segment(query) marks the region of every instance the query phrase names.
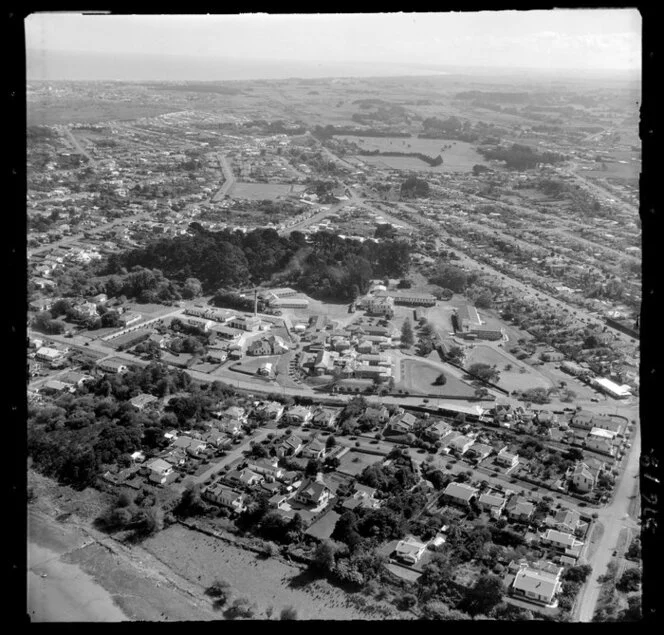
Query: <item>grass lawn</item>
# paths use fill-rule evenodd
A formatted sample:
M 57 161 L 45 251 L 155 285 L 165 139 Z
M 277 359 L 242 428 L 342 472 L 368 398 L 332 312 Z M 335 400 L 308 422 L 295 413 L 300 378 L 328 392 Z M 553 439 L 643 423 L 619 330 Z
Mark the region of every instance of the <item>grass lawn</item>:
M 330 510 L 318 520 L 310 526 L 306 532 L 307 534 L 319 539 L 328 539 L 335 528 L 336 523 L 340 516 L 337 512 Z
M 447 396 L 473 397 L 475 390 L 472 386 L 453 376 L 449 373 L 445 373 L 448 381 L 442 386 L 436 386 L 432 384 L 443 371 L 439 367 L 417 360 L 405 359 L 402 363 L 401 381 L 395 386 L 395 390 L 404 390 L 410 393 L 429 394 L 435 394 L 442 397 Z
M 233 365 L 233 368 L 248 373 L 255 374 L 262 365 L 266 363 L 272 363 L 273 370 L 278 366 L 280 356 L 260 356 L 256 357 L 248 357 Z
M 292 186 L 288 184 L 252 183 L 235 182 L 231 189 L 230 194 L 232 198 L 239 198 L 255 200 L 262 200 L 275 198 L 288 194 L 291 190 Z
M 384 458 L 383 456 L 351 451 L 347 453 L 340 459 L 341 463 L 337 471 L 343 474 L 347 474 L 353 476 L 357 476 L 368 466 L 382 461 Z

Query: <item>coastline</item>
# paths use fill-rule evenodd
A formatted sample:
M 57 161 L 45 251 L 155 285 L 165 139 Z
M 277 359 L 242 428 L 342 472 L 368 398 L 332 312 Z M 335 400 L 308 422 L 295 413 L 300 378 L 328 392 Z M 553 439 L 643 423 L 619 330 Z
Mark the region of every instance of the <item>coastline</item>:
M 30 620 L 37 623 L 46 622 L 114 622 L 125 621 L 129 619 L 115 603 L 111 594 L 78 566 L 63 562 L 61 558 L 63 554 L 30 541 L 28 547 L 27 609 Z

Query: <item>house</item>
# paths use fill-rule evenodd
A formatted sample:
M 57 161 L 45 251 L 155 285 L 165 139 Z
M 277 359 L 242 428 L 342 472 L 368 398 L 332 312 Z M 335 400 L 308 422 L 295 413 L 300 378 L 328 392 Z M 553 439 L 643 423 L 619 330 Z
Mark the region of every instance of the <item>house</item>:
M 258 411 L 264 414 L 269 420 L 278 421 L 282 416 L 284 411 L 284 407 L 281 403 L 273 401 L 265 402 L 258 408 Z
M 278 456 L 297 456 L 301 451 L 303 447 L 303 444 L 301 439 L 295 435 L 291 434 L 282 440 L 277 449 Z
M 289 350 L 289 348 L 281 337 L 274 335 L 270 335 L 269 337 L 258 339 L 251 343 L 247 348 L 247 354 L 253 356 L 278 355 L 285 353 Z
M 419 419 L 409 412 L 396 415 L 390 419 L 388 426 L 392 431 L 403 433 L 407 433 L 411 431 L 418 420 Z
M 35 354 L 35 359 L 45 362 L 53 362 L 58 361 L 64 357 L 63 351 L 55 348 L 47 347 L 41 346 L 43 347 L 38 348 Z
M 130 459 L 135 463 L 141 463 L 146 459 L 145 454 L 141 451 L 136 451 L 131 454 L 130 455 Z
M 571 476 L 571 481 L 575 488 L 581 492 L 586 493 L 592 491 L 594 488 L 596 483 L 596 479 L 589 467 L 584 462 L 579 462 L 575 466 Z
M 364 413 L 362 418 L 365 420 L 374 420 L 380 423 L 386 423 L 390 417 L 388 409 L 383 405 L 374 407 L 372 406 L 367 407 Z
M 230 406 L 225 410 L 221 412 L 221 417 L 224 419 L 236 421 L 243 425 L 248 422 L 248 414 L 244 408 L 236 406 Z
M 124 327 L 128 327 L 134 325 L 142 319 L 142 315 L 136 312 L 127 311 L 119 316 L 119 321 Z
M 547 517 L 546 522 L 547 526 L 563 532 L 579 535 L 583 535 L 583 534 L 587 528 L 587 523 L 581 520 L 579 512 L 575 510 L 567 509 L 559 509 L 555 515 L 551 517 Z
M 335 428 L 336 419 L 338 415 L 337 411 L 321 408 L 315 412 L 311 420 L 311 425 L 317 427 L 330 430 Z
M 72 393 L 74 389 L 68 384 L 55 379 L 50 379 L 45 382 L 41 388 L 42 392 L 49 394 L 58 393 L 66 391 L 71 391 Z
M 411 535 L 398 542 L 395 548 L 395 558 L 411 565 L 417 564 L 425 552 L 426 550 L 426 544 L 419 541 Z
M 76 388 L 82 386 L 83 384 L 94 380 L 93 376 L 77 372 L 78 371 L 69 371 L 64 375 L 60 377 L 60 381 L 72 387 Z
M 585 447 L 590 450 L 609 456 L 615 456 L 615 448 L 611 439 L 609 439 L 596 435 L 588 434 L 585 440 Z
M 152 342 L 158 345 L 162 349 L 166 347 L 167 338 L 163 335 L 158 333 L 152 333 L 147 340 L 148 342 Z
M 312 439 L 302 450 L 302 455 L 304 458 L 308 458 L 321 460 L 326 456 L 327 450 L 325 443 L 317 439 Z
M 518 454 L 508 452 L 506 447 L 500 450 L 497 455 L 495 459 L 496 463 L 503 466 L 510 468 L 514 467 L 518 464 L 519 460 Z
M 509 518 L 514 521 L 527 522 L 531 520 L 535 511 L 535 507 L 533 503 L 515 495 L 506 506 L 506 511 Z
M 455 438 L 449 443 L 448 447 L 456 452 L 460 455 L 464 455 L 471 447 L 475 443 L 475 439 L 467 436 L 460 435 Z
M 353 509 L 360 507 L 374 509 L 380 507 L 381 501 L 375 497 L 376 489 L 357 483 L 354 484 L 355 490 L 352 495 L 343 502 L 342 507 L 345 509 Z
M 554 529 L 548 529 L 545 533 L 540 536 L 540 543 L 573 558 L 578 558 L 584 543 L 576 539 L 572 534 Z
M 180 448 L 193 456 L 197 456 L 198 454 L 206 449 L 206 445 L 204 441 L 187 436 L 179 436 L 174 442 L 173 447 Z
M 213 345 L 208 347 L 207 353 L 207 357 L 210 362 L 215 363 L 221 363 L 225 362 L 228 357 L 228 350 L 226 346 L 219 346 Z
M 261 475 L 246 468 L 241 470 L 232 470 L 227 473 L 224 478 L 228 481 L 234 484 L 246 487 L 252 487 L 259 484 L 264 481 L 264 477 Z
M 268 500 L 268 502 L 271 508 L 278 509 L 282 510 L 287 509 L 287 502 L 290 497 L 290 494 L 285 494 L 277 492 L 271 496 Z
M 108 301 L 108 297 L 105 293 L 100 293 L 90 298 L 90 301 L 96 304 L 104 304 Z
M 453 482 L 448 484 L 443 493 L 444 499 L 449 502 L 466 507 L 470 505 L 471 500 L 477 497 L 478 493 L 477 489 L 464 483 Z
M 254 332 L 260 329 L 260 319 L 256 317 L 235 316 L 227 321 L 227 325 L 232 328 L 250 332 Z
M 207 444 L 211 446 L 219 448 L 228 445 L 230 441 L 229 437 L 224 433 L 214 430 L 210 430 L 202 435 L 201 440 Z
M 215 423 L 215 427 L 220 431 L 232 436 L 236 436 L 241 433 L 242 428 L 240 424 L 237 420 L 232 420 L 224 419 L 226 420 L 219 421 Z
M 157 402 L 158 402 L 158 398 L 152 395 L 144 393 L 142 393 L 129 400 L 131 404 L 135 407 L 140 410 L 142 410 L 146 407 Z
M 123 374 L 128 372 L 128 368 L 127 363 L 123 360 L 119 358 L 108 358 L 106 359 L 102 359 L 97 361 L 96 365 L 98 369 L 104 372 L 108 373 Z
M 452 426 L 448 423 L 444 421 L 438 421 L 431 426 L 427 429 L 427 433 L 435 439 L 440 441 L 445 436 L 452 431 Z
M 219 483 L 209 486 L 203 490 L 202 495 L 205 499 L 230 509 L 236 513 L 241 513 L 246 510 L 245 495 L 234 490 L 228 488 Z
M 160 458 L 155 458 L 146 464 L 146 466 L 149 471 L 149 480 L 154 483 L 165 484 L 173 473 L 173 465 L 170 463 Z
M 457 330 L 463 333 L 468 333 L 472 332 L 482 325 L 481 320 L 475 307 L 471 305 L 463 305 L 457 309 L 455 314 L 457 326 Z
M 481 461 L 490 455 L 493 450 L 492 446 L 485 444 L 476 442 L 468 449 L 468 453 L 471 454 L 475 458 Z
M 485 493 L 478 498 L 478 503 L 481 509 L 491 514 L 492 517 L 497 518 L 500 516 L 505 507 L 506 501 L 504 497 L 497 494 Z
M 302 485 L 295 495 L 295 499 L 302 504 L 309 505 L 315 508 L 322 508 L 326 506 L 332 496 L 332 490 L 321 480 L 307 479 Z
M 287 413 L 287 416 L 290 421 L 295 424 L 301 424 L 308 423 L 313 417 L 313 413 L 309 408 L 304 406 L 297 405 L 290 407 Z
M 536 418 L 538 423 L 545 426 L 549 427 L 553 427 L 558 425 L 558 416 L 554 413 L 550 411 L 545 411 L 543 410 L 538 412 Z
M 334 367 L 334 359 L 331 352 L 326 350 L 319 350 L 316 356 L 313 366 L 313 373 L 319 376 L 322 375 L 330 374 Z
M 548 562 L 548 566 L 530 566 L 526 564 L 521 565 L 515 576 L 509 591 L 511 595 L 553 608 L 557 606 L 556 596 L 562 588 L 561 575 L 563 568 Z
M 279 467 L 277 458 L 260 458 L 258 459 L 252 459 L 247 462 L 247 467 L 254 472 L 264 475 L 267 479 L 271 480 L 280 479 L 286 471 L 283 468 Z

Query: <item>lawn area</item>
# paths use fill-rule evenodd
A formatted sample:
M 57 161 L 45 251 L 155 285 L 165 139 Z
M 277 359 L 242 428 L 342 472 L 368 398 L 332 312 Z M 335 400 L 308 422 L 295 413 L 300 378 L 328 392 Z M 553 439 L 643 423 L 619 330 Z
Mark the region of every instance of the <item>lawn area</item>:
M 314 523 L 307 529 L 306 534 L 310 535 L 321 540 L 328 539 L 333 531 L 340 516 L 337 512 L 330 510 Z
M 262 365 L 266 363 L 272 363 L 273 371 L 277 366 L 281 356 L 268 356 L 248 357 L 244 358 L 239 362 L 233 365 L 233 369 L 251 374 L 255 374 Z
M 367 466 L 380 462 L 385 458 L 383 456 L 351 451 L 345 454 L 340 460 L 340 465 L 337 469 L 338 472 L 352 476 L 358 476 Z
M 232 187 L 230 192 L 231 198 L 240 198 L 254 200 L 263 200 L 276 198 L 288 194 L 291 190 L 292 186 L 288 184 L 252 183 L 240 182 L 235 182 Z
M 406 359 L 402 361 L 400 382 L 395 385 L 395 390 L 404 390 L 410 393 L 427 394 L 434 394 L 442 397 L 447 396 L 474 397 L 475 388 L 449 373 L 445 373 L 448 381 L 442 386 L 436 386 L 432 384 L 443 370 L 439 367 L 420 360 Z

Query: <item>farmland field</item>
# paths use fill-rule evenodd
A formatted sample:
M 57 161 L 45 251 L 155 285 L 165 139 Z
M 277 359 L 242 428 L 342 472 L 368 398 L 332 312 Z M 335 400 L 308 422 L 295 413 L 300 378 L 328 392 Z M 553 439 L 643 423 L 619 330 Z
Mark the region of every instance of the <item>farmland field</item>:
M 261 200 L 272 199 L 289 194 L 292 190 L 292 185 L 288 184 L 253 183 L 239 182 L 235 182 L 231 189 L 230 196 L 233 198 L 239 198 L 253 200 Z

